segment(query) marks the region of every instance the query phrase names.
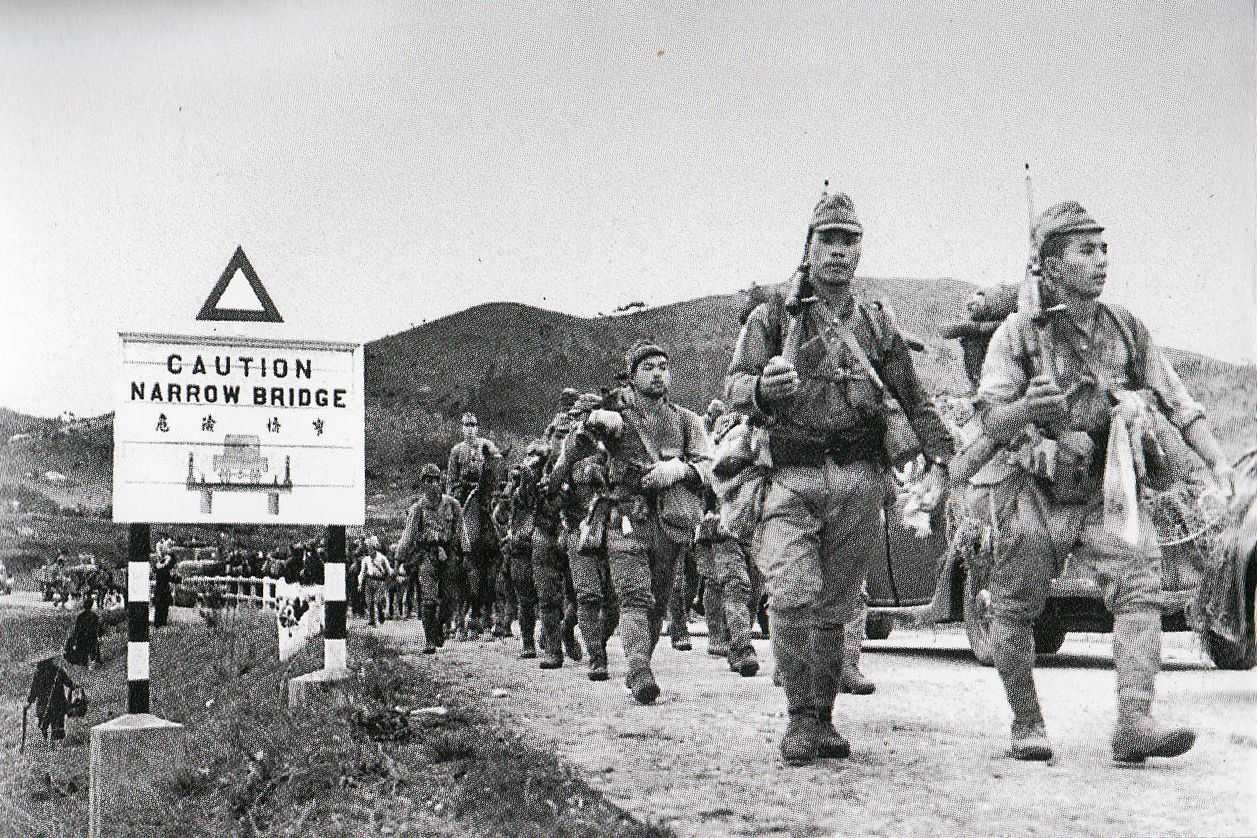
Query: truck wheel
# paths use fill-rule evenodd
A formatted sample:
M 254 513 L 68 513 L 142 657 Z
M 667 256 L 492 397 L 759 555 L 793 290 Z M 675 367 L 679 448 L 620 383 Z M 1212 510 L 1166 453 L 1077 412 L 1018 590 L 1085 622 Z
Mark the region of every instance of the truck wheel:
M 878 615 L 871 615 L 867 618 L 866 627 L 866 638 L 873 640 L 884 640 L 888 638 L 892 631 L 893 627 L 893 622 L 890 618 Z
M 965 573 L 965 593 L 963 607 L 963 614 L 970 647 L 977 661 L 984 666 L 993 666 L 992 618 L 989 602 L 989 592 L 979 588 L 972 575 Z
M 1055 621 L 1036 621 L 1032 627 L 1035 652 L 1037 654 L 1052 654 L 1058 651 L 1063 644 L 1067 633 L 1066 628 Z

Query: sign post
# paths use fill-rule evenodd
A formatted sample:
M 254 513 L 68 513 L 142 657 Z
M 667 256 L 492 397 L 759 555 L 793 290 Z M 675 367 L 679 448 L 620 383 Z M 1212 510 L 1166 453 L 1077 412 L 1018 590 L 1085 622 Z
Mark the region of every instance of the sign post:
M 129 827 L 158 796 L 152 788 L 184 760 L 183 726 L 152 715 L 149 645 L 151 523 L 327 525 L 324 593 L 324 668 L 288 682 L 288 703 L 295 707 L 312 687 L 333 688 L 348 675 L 345 591 L 345 527 L 365 523 L 365 481 L 363 356 L 361 344 L 214 334 L 191 335 L 121 332 L 122 366 L 115 393 L 113 499 L 113 520 L 129 524 L 127 714 L 93 728 L 91 741 L 89 835 L 130 834 Z M 198 321 L 274 324 L 284 320 L 239 246 L 196 317 Z M 258 303 L 258 310 L 220 306 L 234 278 L 243 276 Z

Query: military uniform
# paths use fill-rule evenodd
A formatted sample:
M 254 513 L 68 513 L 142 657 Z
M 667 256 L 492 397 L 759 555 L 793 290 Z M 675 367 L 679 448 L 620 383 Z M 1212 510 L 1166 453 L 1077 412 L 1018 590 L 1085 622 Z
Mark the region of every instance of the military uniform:
M 578 620 L 578 609 L 568 556 L 568 547 L 562 515 L 562 481 L 550 473 L 550 467 L 556 461 L 571 427 L 571 419 L 565 409 L 555 416 L 548 430 L 550 452 L 543 490 L 539 496 L 535 513 L 532 546 L 532 571 L 543 635 L 544 658 L 539 665 L 543 670 L 562 667 L 565 651 L 570 658 L 579 662 L 584 655 L 574 633 Z
M 512 470 L 507 489 L 507 534 L 503 544 L 504 561 L 509 563 L 511 582 L 517 602 L 522 645 L 520 659 L 536 658 L 535 635 L 537 597 L 532 568 L 532 550 L 538 494 L 539 469 L 542 461 L 535 456 L 526 456 L 525 462 Z M 534 447 L 529 445 L 531 454 Z
M 726 379 L 725 400 L 730 407 L 769 427 L 769 449 L 773 462 L 756 537 L 759 567 L 765 576 L 771 600 L 770 624 L 778 676 L 784 689 L 791 721 L 781 748 L 788 763 L 807 763 L 818 755 L 845 755 L 850 746 L 832 729 L 832 707 L 839 683 L 845 624 L 857 614 L 869 557 L 882 550 L 881 512 L 885 493 L 883 439 L 886 430 L 884 385 L 901 406 L 932 464 L 946 463 L 952 452 L 951 438 L 917 378 L 908 347 L 883 308 L 857 305 L 848 291 L 829 292 L 832 299 L 816 301 L 800 313 L 802 330 L 796 362 L 797 388 L 792 396 L 766 404 L 760 397 L 760 376 L 772 358 L 783 355 L 788 324 L 784 301 L 779 295 L 756 307 L 743 326 Z M 809 232 L 810 249 L 819 253 L 812 234 L 837 228 L 857 237 L 862 231 L 849 198 L 840 193 L 823 198 L 814 210 Z M 875 368 L 877 380 L 866 369 L 865 359 Z
M 1190 748 L 1195 735 L 1186 730 L 1155 733 L 1149 714 L 1160 659 L 1161 555 L 1147 510 L 1140 508 L 1138 542 L 1133 545 L 1104 527 L 1104 470 L 1115 395 L 1138 391 L 1184 433 L 1205 415 L 1151 338 L 1144 324 L 1122 307 L 1098 303 L 1092 324 L 1079 324 L 1067 310 L 1057 313 L 1046 326 L 1054 350 L 1049 360 L 1061 391 L 1071 391 L 1066 420 L 1043 431 L 1055 450 L 1070 451 L 1080 465 L 1074 472 L 1057 465 L 1050 476 L 1031 459 L 999 454 L 972 479 L 976 494 L 994 515 L 995 557 L 991 575 L 994 657 L 1013 712 L 1013 755 L 1026 760 L 1051 756 L 1032 676 L 1034 650 L 1031 623 L 1043 611 L 1051 581 L 1067 563 L 1091 569 L 1115 622 L 1113 639 L 1119 710 L 1118 730 L 1113 743 L 1115 758 L 1142 761 L 1144 756 L 1173 756 Z M 1043 345 L 1034 322 L 1023 312 L 1011 314 L 992 337 L 982 369 L 978 407 L 988 428 L 991 412 L 1020 401 L 1044 363 Z M 1067 202 L 1048 208 L 1036 223 L 1039 244 L 1058 234 L 1097 232 L 1103 230 L 1077 203 Z
M 452 604 L 460 601 L 456 570 L 462 557 L 470 548 L 464 526 L 462 507 L 454 497 L 441 493 L 434 501 L 424 492 L 409 509 L 407 523 L 399 543 L 397 555 L 402 562 L 414 555 L 418 555 L 422 613 L 426 640 L 425 652 L 434 651 L 448 618 Z M 461 616 L 454 613 L 457 621 Z
M 762 591 L 762 578 L 754 564 L 751 544 L 740 541 L 721 527 L 718 515 L 710 514 L 696 541 L 695 550 L 697 570 L 705 579 L 703 602 L 708 631 L 708 653 L 727 657 L 729 669 L 747 677 L 755 675 L 759 668 L 758 658 L 751 641 L 751 628 Z
M 605 527 L 606 548 L 612 581 L 620 610 L 619 630 L 628 664 L 626 685 L 640 703 L 652 703 L 660 692 L 649 663 L 662 628 L 677 561 L 690 547 L 693 523 L 683 535 L 670 529 L 660 515 L 660 492 L 646 489 L 641 482 L 657 460 L 642 439 L 649 439 L 655 450 L 677 452 L 677 460 L 688 467 L 680 485 L 698 495 L 709 478 L 709 456 L 701 419 L 695 413 L 664 398 L 649 399 L 629 389 L 622 391 L 616 407 L 624 425 L 618 434 L 604 434 L 602 438 L 609 454 L 607 510 L 597 524 Z M 595 411 L 568 443 L 573 462 L 594 452 L 604 411 Z M 637 366 L 630 357 L 629 370 Z
M 503 485 L 502 492 L 495 494 L 491 520 L 496 533 L 499 548 L 494 585 L 494 618 L 493 633 L 495 637 L 513 637 L 512 626 L 517 616 L 517 601 L 511 574 L 511 565 L 507 547 L 510 518 L 510 502 Z
M 578 622 L 589 659 L 589 679 L 601 681 L 607 679 L 606 641 L 614 632 L 619 622 L 619 611 L 610 572 L 602 530 L 591 530 L 589 523 L 601 512 L 598 506 L 608 490 L 607 455 L 600 451 L 569 465 L 567 455 L 576 447 L 574 443 L 566 445 L 551 474 L 551 480 L 562 485 L 561 505 L 563 522 L 563 538 L 575 594 Z M 600 404 L 600 398 L 587 394 L 573 411 L 580 415 Z

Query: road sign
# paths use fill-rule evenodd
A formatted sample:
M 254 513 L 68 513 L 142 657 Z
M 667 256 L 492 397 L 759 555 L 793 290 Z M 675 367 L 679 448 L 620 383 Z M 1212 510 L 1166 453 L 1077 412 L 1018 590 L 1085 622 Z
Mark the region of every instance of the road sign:
M 196 317 L 200 321 L 228 321 L 283 322 L 283 319 L 241 247 L 237 246 L 236 251 Z M 220 301 L 237 273 L 243 275 L 256 298 L 261 309 L 218 308 Z
M 216 336 L 191 336 L 121 333 L 123 365 L 115 396 L 113 513 L 115 521 L 165 523 L 363 524 L 364 518 L 364 411 L 362 350 L 358 344 Z

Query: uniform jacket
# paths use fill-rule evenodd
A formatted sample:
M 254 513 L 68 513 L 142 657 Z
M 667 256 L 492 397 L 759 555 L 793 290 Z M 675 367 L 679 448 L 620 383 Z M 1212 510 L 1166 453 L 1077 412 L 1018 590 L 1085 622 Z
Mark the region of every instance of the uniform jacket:
M 1190 396 L 1176 372 L 1153 342 L 1145 325 L 1130 312 L 1116 305 L 1100 304 L 1090 331 L 1080 326 L 1064 311 L 1050 321 L 1058 384 L 1064 391 L 1081 382 L 1081 386 L 1070 399 L 1068 423 L 1055 432 L 1084 431 L 1106 441 L 1112 405 L 1108 391 L 1144 391 L 1151 406 L 1161 412 L 1180 432 L 1205 414 L 1202 405 Z M 1041 362 L 1036 327 L 1027 315 L 1017 311 L 1008 317 L 993 336 L 984 362 L 978 394 L 978 410 L 985 410 L 995 404 L 1009 404 L 1023 397 Z M 1013 470 L 1003 458 L 997 457 L 973 479 L 983 484 L 997 482 Z
M 757 392 L 758 377 L 770 359 L 781 354 L 789 319 L 780 293 L 754 309 L 742 329 L 725 380 L 725 397 L 731 408 L 762 422 L 772 422 L 773 429 L 828 446 L 839 446 L 884 433 L 885 400 L 846 345 L 837 357 L 831 357 L 820 331 L 826 327 L 826 309 L 819 305 L 808 306 L 796 368 L 800 378 L 799 391 L 788 401 L 768 405 L 760 402 Z M 910 351 L 892 320 L 881 307 L 866 307 L 850 299 L 827 312 L 847 325 L 892 396 L 900 403 L 929 460 L 945 463 L 954 451 L 952 439 L 916 374 Z
M 482 446 L 487 443 L 490 447 L 490 460 L 488 464 L 492 469 L 500 459 L 500 452 L 491 441 L 477 436 L 470 442 L 462 440 L 451 449 L 445 474 L 448 485 L 447 490 L 451 495 L 456 486 L 468 479 L 473 480 L 478 476 L 486 463 L 482 453 Z M 496 484 L 496 474 L 493 479 Z
M 416 550 L 426 547 L 441 547 L 448 557 L 465 555 L 470 549 L 464 522 L 462 505 L 455 498 L 443 493 L 433 507 L 423 495 L 410 507 L 406 526 L 400 540 L 396 554 L 399 561 L 408 561 Z
M 701 417 L 664 397 L 656 402 L 645 398 L 630 389 L 621 390 L 618 410 L 624 418 L 624 428 L 619 437 L 603 440 L 608 456 L 607 478 L 613 496 L 621 497 L 643 493 L 640 484 L 642 476 L 656 461 L 630 423 L 634 424 L 652 441 L 659 452 L 674 452 L 677 457 L 692 466 L 690 474 L 682 483 L 701 496 L 704 486 L 710 483 L 710 458 L 706 434 Z M 560 484 L 570 478 L 573 466 L 598 453 L 598 439 L 582 425 L 576 432 L 569 434 L 552 474 L 552 481 Z

